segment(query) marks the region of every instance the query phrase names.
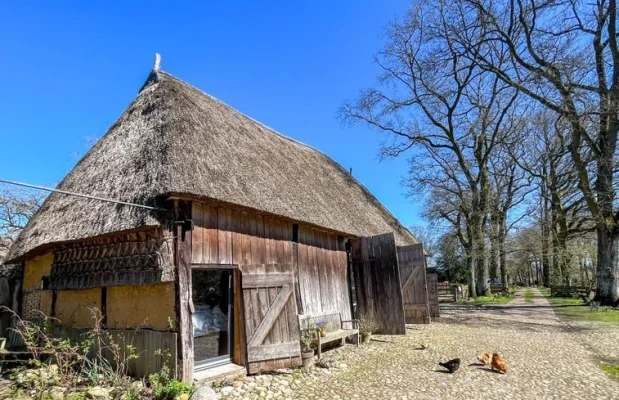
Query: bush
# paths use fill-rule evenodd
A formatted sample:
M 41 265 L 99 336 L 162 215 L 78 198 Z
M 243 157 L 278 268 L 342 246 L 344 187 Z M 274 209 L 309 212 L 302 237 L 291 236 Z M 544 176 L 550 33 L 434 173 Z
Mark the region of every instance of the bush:
M 16 369 L 11 375 L 15 392 L 26 390 L 38 397 L 45 398 L 45 392 L 52 387 L 61 387 L 69 391 L 80 391 L 88 385 L 128 388 L 132 381 L 128 374 L 129 363 L 139 357 L 133 345 L 115 342 L 115 338 L 103 328 L 101 312 L 96 308 L 90 309 L 95 326 L 83 334 L 78 341 L 54 336 L 59 328 L 60 321 L 42 314 L 38 321 L 24 321 L 13 313 L 16 323 L 16 332 L 21 336 L 27 350 L 32 354 L 33 358 L 29 363 L 28 368 Z
M 191 394 L 196 389 L 191 385 L 180 381 L 174 380 L 170 380 L 166 385 L 158 387 L 154 389 L 154 397 L 158 400 L 175 400 L 179 396 L 183 394 Z
M 361 334 L 370 334 L 375 332 L 379 330 L 380 326 L 378 322 L 374 316 L 373 312 L 362 315 L 359 319 L 359 330 Z

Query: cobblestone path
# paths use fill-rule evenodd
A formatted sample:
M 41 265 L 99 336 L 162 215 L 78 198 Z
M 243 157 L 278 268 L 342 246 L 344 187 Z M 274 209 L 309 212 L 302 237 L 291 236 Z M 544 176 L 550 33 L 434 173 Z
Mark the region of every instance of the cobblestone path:
M 619 399 L 619 383 L 608 377 L 599 367 L 599 356 L 596 352 L 596 328 L 562 323 L 557 319 L 550 305 L 538 290 L 532 303 L 525 302 L 522 292 L 517 293 L 516 298 L 505 306 L 485 307 L 453 306 L 444 308 L 440 319 L 429 325 L 407 325 L 407 335 L 398 337 L 378 336 L 368 345 L 357 348 L 350 346 L 324 353 L 327 360 L 333 360 L 334 369 L 316 369 L 311 374 L 273 375 L 247 378 L 224 391 L 231 398 L 349 399 L 606 399 Z M 509 369 L 507 374 L 494 373 L 487 368 L 474 364 L 478 355 L 487 351 L 497 352 L 503 355 Z M 437 363 L 456 357 L 462 358 L 461 369 L 454 374 L 443 373 Z M 608 335 L 598 337 L 601 341 L 597 348 L 608 345 Z M 610 327 L 614 333 L 610 340 L 618 337 L 619 327 Z M 615 343 L 612 351 L 616 352 L 619 343 Z M 583 342 L 585 337 L 595 343 Z

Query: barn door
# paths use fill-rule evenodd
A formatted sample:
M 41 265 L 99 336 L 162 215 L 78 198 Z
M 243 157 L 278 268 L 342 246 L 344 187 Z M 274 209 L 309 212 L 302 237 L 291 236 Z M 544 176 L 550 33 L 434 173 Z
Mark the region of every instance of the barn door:
M 428 299 L 426 275 L 426 268 L 424 251 L 422 243 L 413 245 L 397 247 L 398 261 L 402 286 L 402 291 L 404 311 L 406 323 L 415 324 L 430 323 L 430 312 Z
M 293 288 L 293 275 L 286 273 L 257 273 L 253 274 L 243 274 L 242 281 L 245 326 L 247 345 L 247 357 L 249 373 L 254 373 L 273 370 L 284 367 L 293 367 L 300 364 L 300 355 L 299 332 L 296 305 Z
M 351 241 L 351 256 L 353 264 L 353 272 L 357 305 L 356 312 L 357 318 L 372 312 L 380 326 L 379 332 L 383 334 L 405 334 L 405 321 L 403 308 L 402 295 L 395 243 L 393 232 L 385 234 L 357 239 Z
M 427 277 L 428 292 L 428 296 L 430 312 L 430 316 L 433 318 L 439 318 L 439 310 L 438 287 L 438 278 L 437 274 L 428 274 Z

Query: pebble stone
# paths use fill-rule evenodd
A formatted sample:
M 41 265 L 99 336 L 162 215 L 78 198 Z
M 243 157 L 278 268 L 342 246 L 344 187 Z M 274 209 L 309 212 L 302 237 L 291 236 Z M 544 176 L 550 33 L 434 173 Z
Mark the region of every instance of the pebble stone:
M 324 352 L 321 367 L 315 365 L 307 372 L 301 370 L 280 370 L 275 373 L 246 377 L 214 390 L 224 399 L 392 399 L 400 400 L 417 399 L 596 399 L 619 400 L 619 382 L 613 380 L 600 369 L 600 360 L 619 362 L 619 325 L 572 322 L 566 323 L 558 319 L 546 299 L 535 289 L 533 303 L 525 303 L 522 291 L 518 292 L 514 300 L 504 306 L 446 306 L 441 308 L 441 318 L 428 325 L 407 325 L 406 336 L 375 336 L 370 344 L 359 347 L 348 345 Z M 487 351 L 499 352 L 508 364 L 507 374 L 499 374 L 477 364 L 477 356 Z M 459 371 L 453 374 L 443 373 L 437 362 L 459 357 L 463 360 Z

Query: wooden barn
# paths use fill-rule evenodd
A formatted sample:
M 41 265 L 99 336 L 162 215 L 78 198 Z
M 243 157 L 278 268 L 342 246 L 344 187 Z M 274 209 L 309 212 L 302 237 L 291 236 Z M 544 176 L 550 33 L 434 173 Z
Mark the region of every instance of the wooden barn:
M 11 248 L 6 261 L 23 265 L 20 312 L 24 318 L 36 318 L 38 309 L 76 330 L 92 327 L 91 307 L 102 311 L 104 327 L 121 335 L 130 332 L 144 359 L 152 361 L 152 352 L 158 345 L 170 348 L 177 374 L 190 381 L 195 371 L 232 363 L 245 367 L 250 373 L 300 365 L 298 315 L 333 315 L 347 321 L 373 309 L 383 333 L 404 334 L 405 322 L 430 322 L 425 282 L 425 260 L 422 246 L 372 194 L 335 161 L 315 149 L 280 134 L 192 86 L 158 69 L 158 61 L 135 99 L 107 132 L 60 183 L 57 189 L 92 196 L 88 198 L 52 192 Z M 137 368 L 139 373 L 153 372 L 153 363 Z

